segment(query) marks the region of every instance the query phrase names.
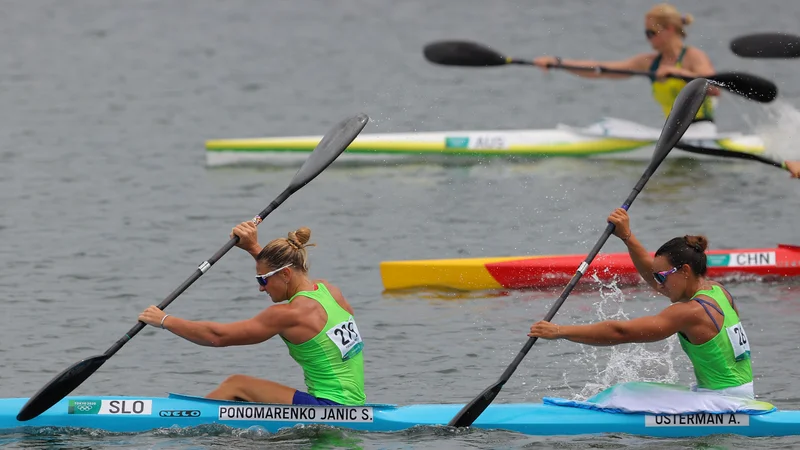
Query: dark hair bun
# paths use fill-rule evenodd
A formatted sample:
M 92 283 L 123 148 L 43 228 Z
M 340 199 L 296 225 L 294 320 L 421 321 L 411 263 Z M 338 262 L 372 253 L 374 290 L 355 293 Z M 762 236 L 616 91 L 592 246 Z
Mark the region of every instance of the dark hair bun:
M 708 239 L 704 236 L 693 236 L 687 235 L 683 237 L 685 241 L 688 246 L 694 249 L 698 252 L 703 253 L 708 247 Z

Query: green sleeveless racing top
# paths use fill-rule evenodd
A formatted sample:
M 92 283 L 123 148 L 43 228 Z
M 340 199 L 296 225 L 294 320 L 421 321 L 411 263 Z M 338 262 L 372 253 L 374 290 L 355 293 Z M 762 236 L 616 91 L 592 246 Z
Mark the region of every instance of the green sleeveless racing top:
M 750 346 L 739 318 L 721 287 L 715 284 L 712 289 L 695 292 L 693 300 L 702 305 L 714 323 L 718 331 L 717 335 L 703 344 L 695 345 L 689 342 L 682 333 L 678 333 L 681 346 L 691 361 L 693 365 L 698 387 L 715 390 L 739 386 L 753 381 L 750 357 Z M 725 317 L 721 327 L 710 313 L 708 307 L 713 308 Z M 713 299 L 714 303 L 696 297 L 702 294 Z
M 308 393 L 315 397 L 327 399 L 345 405 L 363 405 L 365 401 L 363 363 L 363 343 L 353 316 L 339 305 L 324 284 L 318 283 L 316 291 L 300 291 L 289 299 L 290 303 L 297 296 L 308 297 L 318 302 L 327 312 L 327 322 L 321 331 L 313 338 L 301 344 L 294 344 L 282 337 L 292 357 L 302 368 Z

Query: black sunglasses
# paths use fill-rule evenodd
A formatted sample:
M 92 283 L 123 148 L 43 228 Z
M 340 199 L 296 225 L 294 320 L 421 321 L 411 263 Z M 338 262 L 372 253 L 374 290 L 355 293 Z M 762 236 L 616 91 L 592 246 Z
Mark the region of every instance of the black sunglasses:
M 656 36 L 658 32 L 654 30 L 649 29 L 645 29 L 645 35 L 648 40 L 651 39 Z

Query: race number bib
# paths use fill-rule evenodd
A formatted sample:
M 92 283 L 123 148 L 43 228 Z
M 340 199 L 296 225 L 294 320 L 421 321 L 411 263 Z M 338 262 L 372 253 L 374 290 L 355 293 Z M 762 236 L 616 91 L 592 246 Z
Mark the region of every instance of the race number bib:
M 339 323 L 327 331 L 327 336 L 337 347 L 340 351 L 342 356 L 342 360 L 345 361 L 357 355 L 362 351 L 363 343 L 359 332 L 353 317 L 351 315 L 348 321 Z
M 740 322 L 726 329 L 729 339 L 732 345 L 736 361 L 748 360 L 750 356 L 750 346 L 746 334 Z

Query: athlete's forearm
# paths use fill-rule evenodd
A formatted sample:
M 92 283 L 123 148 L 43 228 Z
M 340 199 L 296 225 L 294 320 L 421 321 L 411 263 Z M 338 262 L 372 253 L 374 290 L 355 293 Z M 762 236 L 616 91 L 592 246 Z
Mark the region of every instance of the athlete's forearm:
M 573 342 L 595 346 L 610 346 L 628 342 L 626 337 L 619 326 L 617 321 L 605 321 L 587 325 L 560 325 L 558 334 L 559 338 L 565 339 Z
M 644 280 L 646 282 L 655 288 L 657 284 L 653 278 L 653 258 L 637 238 L 632 233 L 624 242 L 627 246 L 630 257 L 637 271 Z
M 163 327 L 178 336 L 196 344 L 204 346 L 215 347 L 220 346 L 220 336 L 214 329 L 216 324 L 212 322 L 191 321 L 170 315 L 163 321 Z

